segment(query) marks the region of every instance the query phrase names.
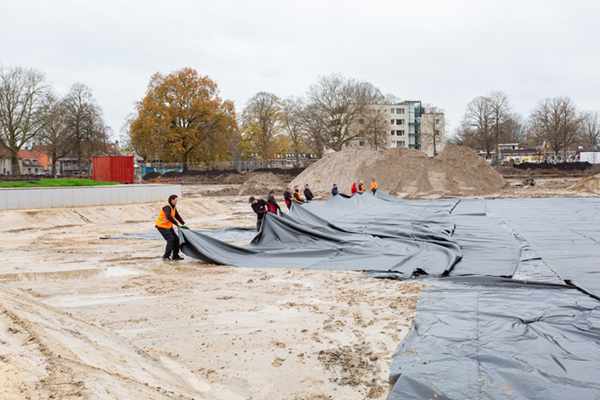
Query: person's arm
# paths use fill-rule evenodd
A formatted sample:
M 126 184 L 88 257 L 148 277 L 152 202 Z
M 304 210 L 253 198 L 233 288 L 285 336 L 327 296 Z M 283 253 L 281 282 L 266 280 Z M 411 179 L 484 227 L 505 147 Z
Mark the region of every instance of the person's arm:
M 175 218 L 179 221 L 181 225 L 185 225 L 185 223 L 179 214 L 176 208 L 175 213 Z

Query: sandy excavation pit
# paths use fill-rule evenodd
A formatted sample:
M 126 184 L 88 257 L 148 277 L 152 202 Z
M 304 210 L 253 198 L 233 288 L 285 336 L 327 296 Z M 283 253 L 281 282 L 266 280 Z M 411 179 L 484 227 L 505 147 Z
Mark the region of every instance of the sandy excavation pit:
M 137 205 L 0 212 L 0 399 L 121 399 L 132 398 L 165 399 L 385 399 L 389 391 L 390 357 L 410 328 L 421 287 L 420 283 L 357 278 L 361 273 L 267 268 L 247 269 L 204 264 L 188 258 L 181 262 L 162 263 L 163 240 L 101 240 L 103 236 L 151 231 L 162 203 Z M 589 184 L 569 188 L 580 180 L 575 178 L 537 178 L 535 187 L 517 187 L 518 179 L 504 180 L 489 172 L 492 168 L 481 164 L 473 171 L 457 171 L 449 184 L 436 172 L 445 161 L 456 167 L 458 158 L 466 158 L 462 149 L 454 149 L 443 159 L 427 167 L 428 184 L 399 180 L 391 175 L 376 176 L 382 188 L 388 186 L 411 198 L 429 199 L 454 196 L 495 198 L 550 197 L 598 197 L 596 187 Z M 246 201 L 249 194 L 266 198 L 265 174 L 255 180 L 254 193 L 239 184 L 219 185 L 184 185 L 179 210 L 193 230 L 255 226 L 255 217 Z M 345 175 L 346 165 L 338 161 L 335 173 L 328 177 L 308 168 L 297 184 L 307 183 L 326 200 L 331 178 L 341 185 L 362 178 L 367 185 L 375 169 L 367 170 L 369 157 L 361 163 L 365 175 Z M 423 166 L 430 161 L 412 152 L 413 163 Z M 346 162 L 354 164 L 356 160 L 348 156 Z
M 188 258 L 182 262 L 162 263 L 161 257 L 165 242 L 138 240 L 100 240 L 102 236 L 151 230 L 161 203 L 140 205 L 35 211 L 0 212 L 0 233 L 2 252 L 0 258 L 0 393 L 1 399 L 90 398 L 324 399 L 329 398 L 362 399 L 367 398 L 384 399 L 388 393 L 390 356 L 409 329 L 420 289 L 419 282 L 396 282 L 357 278 L 360 273 L 274 269 L 248 269 L 202 264 Z M 183 198 L 178 208 L 192 229 L 212 229 L 231 226 L 252 226 L 254 219 L 246 202 L 223 206 L 210 198 Z

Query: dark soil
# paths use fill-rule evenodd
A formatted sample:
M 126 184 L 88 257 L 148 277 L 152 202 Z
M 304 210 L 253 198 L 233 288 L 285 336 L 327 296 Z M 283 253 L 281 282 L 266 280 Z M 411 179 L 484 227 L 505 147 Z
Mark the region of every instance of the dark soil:
M 170 171 L 163 174 L 156 172 L 151 172 L 143 176 L 144 183 L 167 183 L 196 184 L 200 183 L 207 184 L 217 184 L 242 183 L 250 176 L 255 173 L 262 173 L 269 172 L 274 174 L 282 180 L 287 183 L 291 182 L 298 174 L 304 170 L 303 168 L 294 168 L 290 169 L 276 168 L 263 168 L 248 172 L 240 172 L 236 170 L 214 170 L 208 171 L 190 170 L 183 172 Z
M 516 164 L 512 166 L 508 166 L 494 167 L 494 169 L 504 177 L 541 177 L 545 176 L 568 177 L 578 177 L 591 176 L 600 173 L 600 165 L 596 165 L 585 162 L 577 162 L 573 163 L 561 163 L 557 164 L 545 163 L 526 163 Z

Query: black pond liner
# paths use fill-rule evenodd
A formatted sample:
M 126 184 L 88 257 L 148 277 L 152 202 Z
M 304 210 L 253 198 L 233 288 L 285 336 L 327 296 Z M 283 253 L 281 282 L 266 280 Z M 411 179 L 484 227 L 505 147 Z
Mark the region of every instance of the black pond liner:
M 379 191 L 374 196 L 368 193 L 333 197 L 325 203 L 294 204 L 290 213 L 282 216 L 268 214 L 260 231 L 247 247 L 238 247 L 197 231 L 179 230 L 184 254 L 207 262 L 244 267 L 277 267 L 369 271 L 361 276 L 391 279 L 423 279 L 423 284 L 412 328 L 392 358 L 390 377 L 395 383 L 387 399 L 600 399 L 600 199 L 433 200 L 429 201 L 410 201 L 396 198 Z

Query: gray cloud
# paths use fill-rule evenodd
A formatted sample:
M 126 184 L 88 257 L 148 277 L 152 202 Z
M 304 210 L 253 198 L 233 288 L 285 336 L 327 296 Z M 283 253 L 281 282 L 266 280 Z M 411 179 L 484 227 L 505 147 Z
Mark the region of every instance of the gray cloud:
M 258 91 L 272 92 L 280 96 L 303 95 L 318 76 L 337 72 L 373 83 L 385 93 L 392 93 L 403 99 L 420 99 L 445 109 L 453 127 L 458 125 L 467 103 L 476 96 L 500 89 L 507 93 L 516 111 L 526 114 L 542 98 L 569 95 L 580 108 L 600 110 L 598 76 L 600 27 L 597 22 L 600 3 L 593 1 L 458 1 L 428 0 L 417 2 L 393 1 L 329 1 L 325 2 L 237 1 L 209 2 L 185 1 L 106 1 L 99 2 L 22 0 L 3 4 L 0 19 L 0 62 L 6 65 L 20 65 L 45 71 L 57 90 L 64 93 L 76 81 L 90 86 L 105 112 L 107 121 L 117 134 L 127 114 L 133 111 L 133 104 L 143 96 L 151 75 L 156 72 L 166 73 L 184 67 L 191 67 L 215 80 L 220 87 L 222 97 L 235 100 L 238 110 Z

